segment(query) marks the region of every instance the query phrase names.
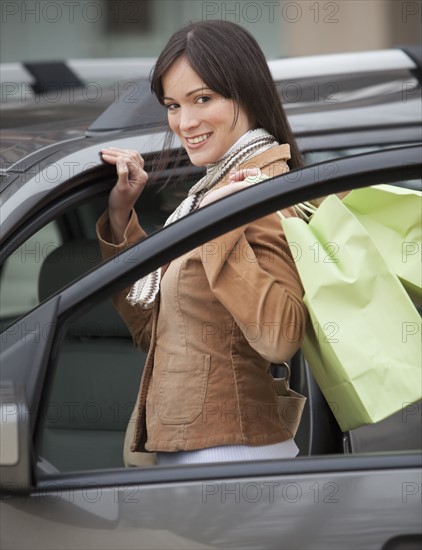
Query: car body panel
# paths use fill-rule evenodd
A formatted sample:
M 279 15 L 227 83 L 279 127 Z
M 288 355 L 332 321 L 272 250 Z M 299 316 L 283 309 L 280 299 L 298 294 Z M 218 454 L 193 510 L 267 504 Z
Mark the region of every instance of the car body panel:
M 278 475 L 245 477 L 240 474 L 222 478 L 207 478 L 207 470 L 203 468 L 203 481 L 116 484 L 110 472 L 110 480 L 115 486 L 111 487 L 87 484 L 84 488 L 75 480 L 57 484 L 51 481 L 49 487 L 31 495 L 9 496 L 1 504 L 1 520 L 5 528 L 2 548 L 17 548 L 19 527 L 24 523 L 30 533 L 43 533 L 43 539 L 27 541 L 26 548 L 176 548 L 303 549 L 378 549 L 395 536 L 418 535 L 416 528 L 422 512 L 420 498 L 421 472 L 416 468 L 375 470 L 319 473 L 284 473 L 282 463 Z M 296 459 L 299 466 L 310 459 Z
M 373 125 L 390 130 L 398 123 L 403 127 L 413 128 L 421 117 L 420 103 L 421 89 L 417 76 L 417 65 L 402 49 L 280 59 L 268 62 L 293 129 L 298 139 L 314 133 L 339 133 L 347 129 L 361 130 L 370 129 Z M 83 67 L 99 63 L 94 74 L 97 78 L 97 90 L 91 95 L 84 89 L 60 90 L 59 96 L 51 98 L 47 95 L 20 98 L 17 102 L 6 95 L 2 110 L 3 140 L 11 144 L 25 139 L 25 126 L 37 125 L 38 131 L 41 123 L 48 121 L 48 127 L 61 124 L 64 136 L 69 133 L 69 123 L 74 129 L 76 120 L 79 135 L 89 127 L 88 135 L 127 130 L 136 127 L 142 132 L 148 127 L 153 131 L 166 129 L 166 110 L 150 95 L 142 66 L 150 67 L 152 62 L 133 59 L 119 65 L 118 61 L 109 61 L 109 71 L 117 70 L 119 77 L 112 88 L 103 85 L 104 80 L 101 76 L 105 62 L 85 60 L 80 62 Z M 6 168 L 19 159 L 15 151 L 13 160 L 7 155 L 2 162 Z M 13 69 L 3 66 L 6 76 Z M 86 73 L 81 69 L 81 78 L 86 79 Z M 133 70 L 138 64 L 140 69 Z

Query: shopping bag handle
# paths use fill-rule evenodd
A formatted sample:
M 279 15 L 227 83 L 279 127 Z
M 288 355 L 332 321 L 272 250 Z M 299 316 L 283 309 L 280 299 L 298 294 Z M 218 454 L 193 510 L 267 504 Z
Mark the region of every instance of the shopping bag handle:
M 298 216 L 308 222 L 313 214 L 317 211 L 318 208 L 306 200 L 305 202 L 298 203 L 292 206 Z M 281 220 L 287 219 L 285 215 L 278 209 L 277 214 Z

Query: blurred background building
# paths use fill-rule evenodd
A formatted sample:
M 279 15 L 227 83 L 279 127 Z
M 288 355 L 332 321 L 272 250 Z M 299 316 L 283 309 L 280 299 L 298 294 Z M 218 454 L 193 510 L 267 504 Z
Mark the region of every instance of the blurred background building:
M 396 45 L 421 44 L 421 30 L 422 2 L 418 0 L 295 0 L 241 0 L 231 1 L 195 0 L 2 0 L 0 4 L 1 16 L 1 63 L 26 61 L 123 57 L 152 57 L 158 54 L 172 33 L 189 21 L 212 19 L 224 19 L 238 23 L 246 28 L 256 37 L 268 58 L 325 53 L 387 48 Z

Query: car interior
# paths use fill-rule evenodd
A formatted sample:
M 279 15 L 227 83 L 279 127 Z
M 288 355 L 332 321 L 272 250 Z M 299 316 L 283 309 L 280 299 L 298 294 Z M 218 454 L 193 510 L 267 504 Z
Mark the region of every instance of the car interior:
M 63 342 L 45 411 L 45 421 L 39 455 L 60 471 L 123 467 L 122 449 L 126 428 L 134 405 L 146 355 L 134 346 L 129 331 L 113 307 L 110 299 L 70 323 Z M 328 405 L 313 378 L 302 353 L 298 352 L 290 363 L 292 374 L 291 385 L 297 391 L 307 396 L 307 403 L 296 438 L 301 455 L 327 454 L 342 452 L 342 434 Z M 39 289 L 41 301 L 100 262 L 99 246 L 95 240 L 87 239 L 63 244 L 46 257 L 40 272 Z M 283 376 L 282 367 L 274 365 L 274 376 Z

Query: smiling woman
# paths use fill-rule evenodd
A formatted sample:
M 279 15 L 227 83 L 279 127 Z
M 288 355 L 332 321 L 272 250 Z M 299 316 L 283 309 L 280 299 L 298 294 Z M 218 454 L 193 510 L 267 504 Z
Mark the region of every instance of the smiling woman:
M 127 324 L 137 345 L 148 353 L 139 394 L 126 440 L 131 442 L 130 464 L 138 452 L 157 452 L 158 463 L 183 463 L 293 457 L 299 452 L 292 435 L 278 411 L 278 400 L 269 364 L 288 361 L 300 347 L 306 321 L 306 310 L 302 300 L 303 290 L 278 217 L 274 214 L 247 224 L 193 250 L 145 277 L 114 298 L 116 308 Z M 158 59 L 152 77 L 152 89 L 167 109 L 170 133 L 179 137 L 193 165 L 206 167 L 206 175 L 191 188 L 187 196 L 165 223 L 172 223 L 196 209 L 249 185 L 244 179 L 249 174 L 274 176 L 300 166 L 300 157 L 263 54 L 253 37 L 239 26 L 221 20 L 190 24 L 173 36 Z M 116 165 L 118 178 L 109 196 L 108 209 L 98 221 L 97 230 L 104 257 L 109 257 L 146 237 L 133 208 L 148 182 L 143 158 L 137 151 L 109 148 L 102 151 L 104 161 Z M 294 209 L 286 209 L 285 216 L 295 216 Z
M 254 127 L 254 122 L 250 118 L 243 107 L 239 106 L 236 118 L 236 105 L 234 101 L 226 98 L 208 88 L 201 78 L 192 68 L 186 57 L 182 56 L 169 68 L 163 77 L 164 103 L 168 111 L 168 120 L 170 128 L 180 139 L 188 154 L 192 163 L 197 166 L 204 166 L 222 158 L 231 145 L 243 135 Z

